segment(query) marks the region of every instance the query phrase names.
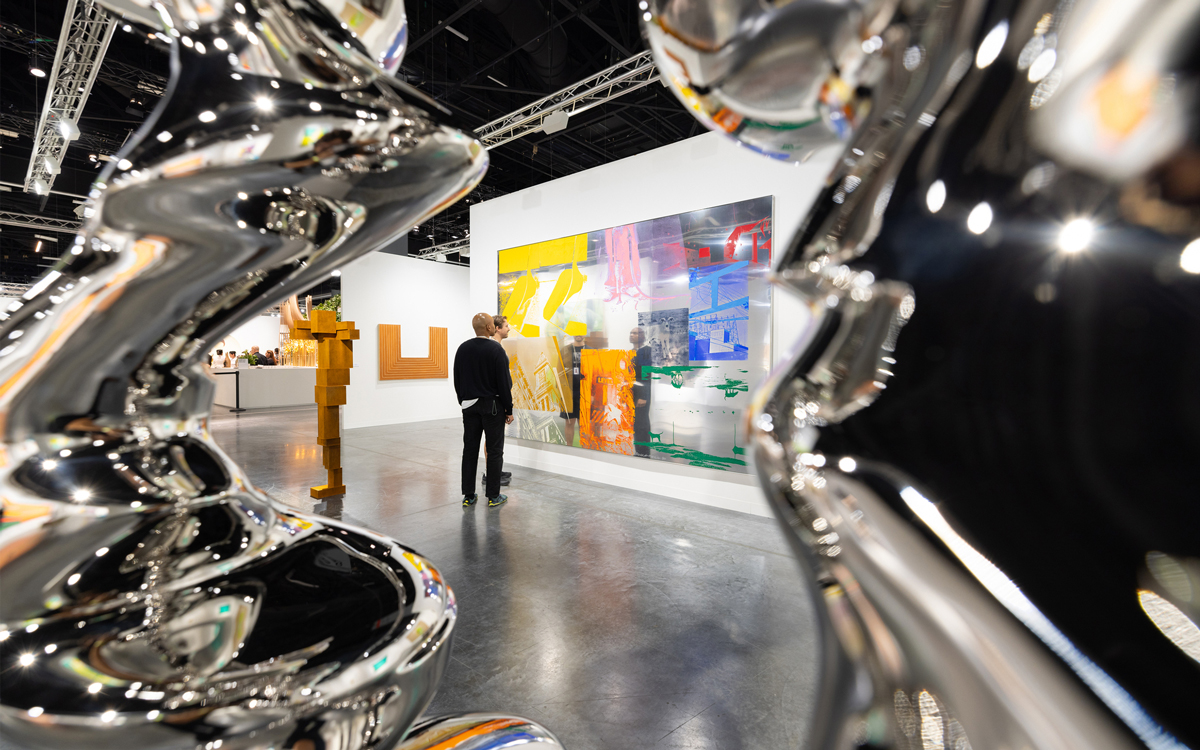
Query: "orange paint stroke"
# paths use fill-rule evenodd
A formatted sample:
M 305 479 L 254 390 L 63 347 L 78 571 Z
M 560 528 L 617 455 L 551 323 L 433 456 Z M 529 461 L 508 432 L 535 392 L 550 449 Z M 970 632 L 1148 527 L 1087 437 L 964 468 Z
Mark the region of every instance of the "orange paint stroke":
M 454 733 L 444 740 L 434 745 L 428 746 L 428 750 L 450 750 L 461 747 L 470 738 L 513 727 L 522 725 L 526 722 L 521 719 L 498 719 L 485 722 L 475 727 Z
M 579 420 L 580 430 L 580 445 L 585 448 L 627 455 L 633 455 L 634 409 L 632 390 L 634 382 L 634 350 L 584 349 L 581 353 L 581 378 Z

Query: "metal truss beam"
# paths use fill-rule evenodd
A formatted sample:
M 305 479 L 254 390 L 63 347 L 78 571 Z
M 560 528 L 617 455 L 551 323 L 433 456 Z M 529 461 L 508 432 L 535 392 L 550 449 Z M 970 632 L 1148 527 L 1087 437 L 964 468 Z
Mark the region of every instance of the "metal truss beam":
M 469 255 L 470 246 L 470 242 L 469 238 L 463 238 L 425 248 L 415 253 L 410 253 L 410 257 L 422 259 L 433 259 L 439 254 L 447 255 L 457 253 L 461 256 Z
M 20 298 L 27 292 L 31 285 L 27 283 L 5 282 L 0 282 L 0 296 Z
M 0 211 L 0 225 L 6 225 L 74 234 L 78 232 L 81 226 L 81 222 L 69 220 L 44 217 L 35 215 L 4 211 Z
M 476 134 L 488 150 L 542 130 L 544 119 L 551 113 L 561 111 L 571 115 L 575 115 L 656 82 L 660 76 L 649 51 L 645 51 L 514 112 L 497 119 L 477 129 Z
M 102 134 L 94 133 L 81 133 L 76 143 L 92 151 L 104 154 L 111 154 L 116 152 L 124 143 Z M 30 118 L 0 112 L 0 128 L 8 129 L 33 139 L 37 123 Z
M 33 151 L 25 180 L 25 190 L 30 192 L 36 179 L 44 180 L 48 186 L 53 184 L 58 170 L 51 171 L 46 162 L 48 156 L 61 166 L 67 146 L 78 136 L 78 122 L 100 68 L 100 64 L 115 30 L 117 20 L 92 0 L 69 0 L 41 115 L 34 136 Z M 63 123 L 75 124 L 71 134 L 63 129 Z
M 161 97 L 168 82 L 167 78 L 106 57 L 102 62 L 97 80 L 123 90 L 139 91 Z M 10 24 L 4 24 L 0 29 L 0 48 L 7 49 L 27 54 L 35 50 L 49 58 L 58 41 L 48 37 L 36 36 L 31 32 Z

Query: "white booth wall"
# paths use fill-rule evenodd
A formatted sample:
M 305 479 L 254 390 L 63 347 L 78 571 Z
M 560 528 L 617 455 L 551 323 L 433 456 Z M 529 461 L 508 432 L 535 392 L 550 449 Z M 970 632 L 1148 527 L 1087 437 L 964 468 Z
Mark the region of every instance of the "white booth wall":
M 261 351 L 277 348 L 279 344 L 280 334 L 280 318 L 276 315 L 260 315 L 248 321 L 228 335 L 225 339 L 210 348 L 214 350 L 218 348 L 225 350 L 232 348 L 240 355 L 248 351 L 253 346 L 259 346 Z
M 460 417 L 451 378 L 380 381 L 378 363 L 378 324 L 401 324 L 401 354 L 405 357 L 424 357 L 429 355 L 429 327 L 448 328 L 449 361 L 452 374 L 454 355 L 459 344 L 474 335 L 469 322 L 476 311 L 469 303 L 469 271 L 466 267 L 381 253 L 371 253 L 342 269 L 341 286 L 343 319 L 354 322 L 362 336 L 354 345 L 354 362 L 343 415 L 343 426 L 348 429 L 371 426 Z
M 497 313 L 498 252 L 503 249 L 769 195 L 774 196 L 774 259 L 778 258 L 825 181 L 840 150 L 831 147 L 801 165 L 773 161 L 741 147 L 720 134 L 710 133 L 559 179 L 471 207 L 470 310 Z M 506 445 L 505 462 L 766 516 L 770 513 L 753 473 L 741 474 L 510 438 Z M 773 297 L 773 363 L 779 362 L 807 330 L 811 319 L 806 308 L 795 298 L 777 289 Z

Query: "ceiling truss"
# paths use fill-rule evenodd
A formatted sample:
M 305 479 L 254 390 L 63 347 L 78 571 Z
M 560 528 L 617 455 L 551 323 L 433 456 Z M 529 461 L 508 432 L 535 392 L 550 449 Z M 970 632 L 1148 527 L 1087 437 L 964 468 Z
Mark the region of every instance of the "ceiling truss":
M 476 134 L 488 150 L 517 139 L 543 130 L 546 117 L 559 111 L 573 116 L 659 81 L 659 73 L 649 51 L 644 51 L 598 73 L 476 129 Z
M 78 122 L 115 29 L 117 20 L 92 0 L 69 0 L 40 118 L 35 132 L 33 150 L 24 185 L 27 192 L 34 189 L 36 183 L 48 190 L 61 167 L 66 149 L 79 135 Z

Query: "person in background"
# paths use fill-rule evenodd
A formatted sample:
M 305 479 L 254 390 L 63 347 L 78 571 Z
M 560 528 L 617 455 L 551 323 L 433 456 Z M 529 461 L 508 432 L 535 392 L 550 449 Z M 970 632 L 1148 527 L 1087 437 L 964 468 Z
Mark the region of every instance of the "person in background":
M 226 353 L 224 361 L 224 368 L 235 368 L 237 364 L 237 355 L 236 351 L 231 349 Z
M 209 361 L 209 367 L 219 367 L 223 365 L 224 360 L 223 349 L 216 349 L 214 353 L 210 354 Z
M 253 366 L 259 366 L 265 364 L 265 360 L 259 352 L 260 351 L 258 346 L 252 346 L 249 354 L 247 358 L 248 365 Z
M 269 349 L 260 356 L 263 358 L 263 364 L 266 366 L 274 366 L 277 364 L 273 351 Z
M 479 313 L 472 318 L 472 326 L 477 336 L 462 343 L 456 351 L 453 373 L 456 396 L 463 414 L 464 434 L 461 481 L 464 508 L 477 503 L 476 480 L 480 437 L 485 435 L 488 452 L 485 490 L 489 507 L 496 507 L 507 502 L 507 496 L 500 494 L 500 476 L 503 460 L 504 425 L 513 422 L 512 387 L 507 354 L 491 338 L 496 330 L 491 314 Z
M 650 421 L 649 417 L 651 392 L 649 374 L 642 369 L 652 364 L 651 349 L 646 343 L 646 334 L 644 328 L 636 327 L 631 330 L 629 340 L 635 350 L 634 365 L 634 384 L 632 390 L 635 414 L 634 425 L 634 444 L 636 456 L 650 457 Z
M 491 338 L 498 343 L 500 343 L 507 338 L 510 332 L 510 326 L 505 315 L 495 315 L 492 322 L 497 329 Z M 501 471 L 500 474 L 501 478 L 500 482 L 501 486 L 508 486 L 511 481 L 511 472 Z M 485 460 L 488 455 L 486 441 L 484 450 Z M 487 480 L 486 473 L 483 477 L 484 484 Z
M 280 353 L 280 349 L 278 347 L 274 349 L 274 358 L 277 365 L 281 365 L 282 361 Z
M 579 415 L 581 372 L 581 354 L 584 348 L 585 336 L 573 336 L 573 342 L 562 347 L 560 354 L 563 365 L 571 375 L 572 391 L 571 411 L 560 412 L 560 418 L 566 419 L 565 430 L 566 446 L 573 446 L 578 423 Z

